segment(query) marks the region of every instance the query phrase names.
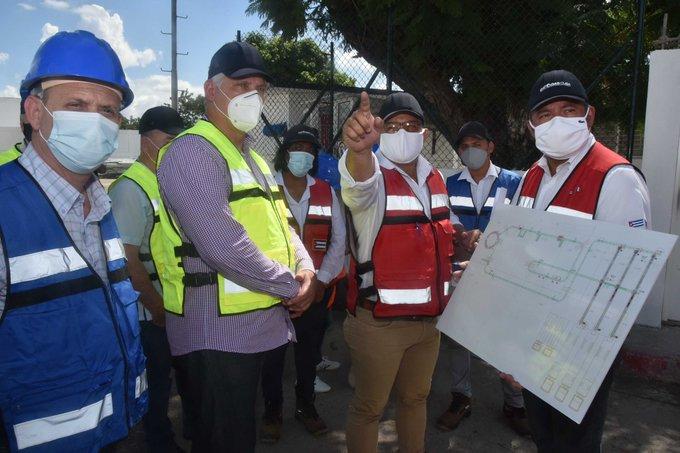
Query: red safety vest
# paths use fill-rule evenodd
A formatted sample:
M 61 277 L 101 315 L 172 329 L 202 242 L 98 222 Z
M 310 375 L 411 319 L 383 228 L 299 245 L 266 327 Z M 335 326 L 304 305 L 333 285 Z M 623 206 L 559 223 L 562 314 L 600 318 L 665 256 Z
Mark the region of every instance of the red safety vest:
M 313 261 L 317 272 L 320 267 L 330 244 L 332 229 L 332 189 L 330 185 L 322 180 L 315 178 L 315 184 L 309 186 L 310 196 L 305 222 L 302 230 L 293 216 L 289 214 L 289 221 L 301 238 L 306 249 Z
M 590 219 L 594 218 L 603 183 L 608 173 L 612 168 L 623 165 L 631 165 L 627 160 L 597 141 L 573 170 L 546 209 L 546 211 Z M 523 207 L 534 208 L 535 200 L 545 171 L 536 163 L 526 172 L 518 200 L 518 205 Z
M 373 307 L 373 316 L 380 317 L 437 316 L 442 313 L 451 295 L 451 285 L 454 229 L 450 221 L 450 208 L 445 183 L 439 172 L 433 169 L 426 181 L 430 194 L 431 218 L 426 217 L 423 206 L 401 174 L 397 170 L 380 167 L 385 182 L 386 206 L 381 226 L 373 245 L 370 262 L 361 263 L 351 260 L 347 303 L 349 312 L 355 314 L 358 297 L 362 299 L 374 295 L 378 297 Z M 359 290 L 361 276 L 373 270 L 373 286 Z

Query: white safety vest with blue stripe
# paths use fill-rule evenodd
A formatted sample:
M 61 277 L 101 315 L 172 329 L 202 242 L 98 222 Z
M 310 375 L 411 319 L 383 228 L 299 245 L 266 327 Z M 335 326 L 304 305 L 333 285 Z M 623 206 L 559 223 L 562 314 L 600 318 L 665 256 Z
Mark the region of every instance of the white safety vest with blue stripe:
M 106 252 L 109 284 L 105 283 L 87 262 L 73 242 L 53 206 L 37 183 L 19 163 L 15 161 L 0 167 L 0 232 L 7 269 L 7 291 L 5 307 L 0 322 L 0 409 L 11 451 L 32 452 L 79 451 L 96 452 L 104 446 L 125 437 L 146 411 L 147 403 L 145 361 L 140 342 L 136 303 L 138 296 L 127 275 L 124 251 L 111 211 L 99 222 L 103 245 Z
M 478 229 L 484 231 L 489 221 L 494 203 L 497 188 L 502 187 L 507 189 L 505 204 L 510 204 L 522 178 L 513 172 L 500 168 L 498 176 L 494 181 L 483 206 L 478 210 L 474 203 L 471 191 L 470 183 L 465 179 L 458 179 L 462 172 L 460 172 L 447 178 L 446 185 L 453 213 L 457 216 L 467 231 L 468 230 Z

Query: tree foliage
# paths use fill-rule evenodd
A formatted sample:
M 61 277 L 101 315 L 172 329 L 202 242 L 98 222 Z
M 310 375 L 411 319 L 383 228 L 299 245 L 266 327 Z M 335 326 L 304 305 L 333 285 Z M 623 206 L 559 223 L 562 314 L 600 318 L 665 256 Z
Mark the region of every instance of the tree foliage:
M 393 76 L 396 83 L 431 108 L 427 113 L 450 138 L 464 121 L 475 119 L 485 122 L 497 140 L 497 163 L 510 167 L 526 167 L 536 156 L 526 134 L 526 104 L 530 87 L 541 72 L 558 68 L 572 70 L 588 86 L 595 83 L 589 94 L 591 103 L 597 107 L 598 123 L 613 122 L 624 124 L 629 114 L 632 67 L 637 11 L 637 0 L 569 0 L 551 1 L 529 0 L 426 0 L 418 2 L 397 2 L 390 0 L 250 0 L 249 13 L 259 15 L 273 32 L 289 38 L 301 36 L 312 27 L 330 36 L 340 37 L 370 63 L 385 72 L 387 65 L 387 27 L 390 8 L 393 20 Z M 680 0 L 647 0 L 645 47 L 651 51 L 651 42 L 658 37 L 663 13 L 670 14 L 669 34 L 680 34 Z M 639 86 L 639 109 L 644 112 L 647 72 L 643 70 Z M 606 73 L 602 73 L 616 54 L 619 58 Z
M 263 57 L 268 69 L 274 80 L 274 84 L 278 86 L 293 86 L 301 84 L 310 84 L 324 86 L 328 85 L 330 81 L 330 60 L 329 55 L 323 52 L 316 42 L 309 38 L 295 39 L 285 39 L 280 36 L 267 37 L 263 33 L 252 32 L 245 35 L 245 40 L 257 47 Z M 356 81 L 348 75 L 337 71 L 334 75 L 334 84 L 345 86 L 354 86 Z

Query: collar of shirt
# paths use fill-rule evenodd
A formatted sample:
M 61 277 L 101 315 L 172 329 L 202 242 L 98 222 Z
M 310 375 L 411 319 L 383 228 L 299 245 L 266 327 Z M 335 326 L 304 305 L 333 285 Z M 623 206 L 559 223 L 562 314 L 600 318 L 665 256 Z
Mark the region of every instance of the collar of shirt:
M 556 174 L 564 170 L 568 170 L 574 167 L 579 163 L 594 144 L 596 140 L 591 132 L 588 139 L 584 144 L 579 151 L 565 162 L 559 165 L 556 169 Z M 538 160 L 537 165 L 540 166 L 544 171 L 544 175 L 551 177 L 550 171 L 546 157 L 544 155 Z
M 417 184 L 423 187 L 426 183 L 427 178 L 432 171 L 433 167 L 429 161 L 420 154 L 417 159 Z M 376 154 L 380 166 L 390 169 L 395 169 L 404 176 L 410 178 L 410 176 L 390 160 L 383 156 L 381 152 L 377 150 Z
M 492 163 L 491 164 L 488 169 L 486 174 L 480 181 L 480 182 L 488 178 L 493 180 L 497 178 L 499 174 L 499 168 Z M 465 167 L 459 176 L 457 180 L 467 180 L 471 184 L 477 185 L 478 184 L 471 175 L 467 167 Z
M 19 163 L 31 174 L 48 196 L 51 202 L 62 218 L 69 212 L 80 199 L 84 202 L 84 198 L 80 192 L 45 163 L 30 143 L 19 159 Z M 93 177 L 86 189 L 91 207 L 88 217 L 88 221 L 99 221 L 110 209 L 111 202 L 104 189 L 97 179 Z
M 278 171 L 274 176 L 276 183 L 284 188 L 285 194 L 290 202 L 298 203 L 302 203 L 310 198 L 310 194 L 309 187 L 316 183 L 315 179 L 311 175 L 306 175 L 307 188 L 299 201 L 293 199 L 290 195 L 284 183 L 282 172 Z

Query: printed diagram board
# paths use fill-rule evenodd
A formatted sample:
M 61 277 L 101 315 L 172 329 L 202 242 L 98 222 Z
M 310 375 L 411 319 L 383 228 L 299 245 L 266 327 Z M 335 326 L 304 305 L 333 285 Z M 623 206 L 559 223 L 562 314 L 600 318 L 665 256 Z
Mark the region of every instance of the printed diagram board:
M 582 420 L 667 259 L 677 236 L 519 207 L 498 205 L 494 210 L 491 221 L 438 324 L 440 330 L 499 370 L 511 374 L 527 389 L 579 424 Z

